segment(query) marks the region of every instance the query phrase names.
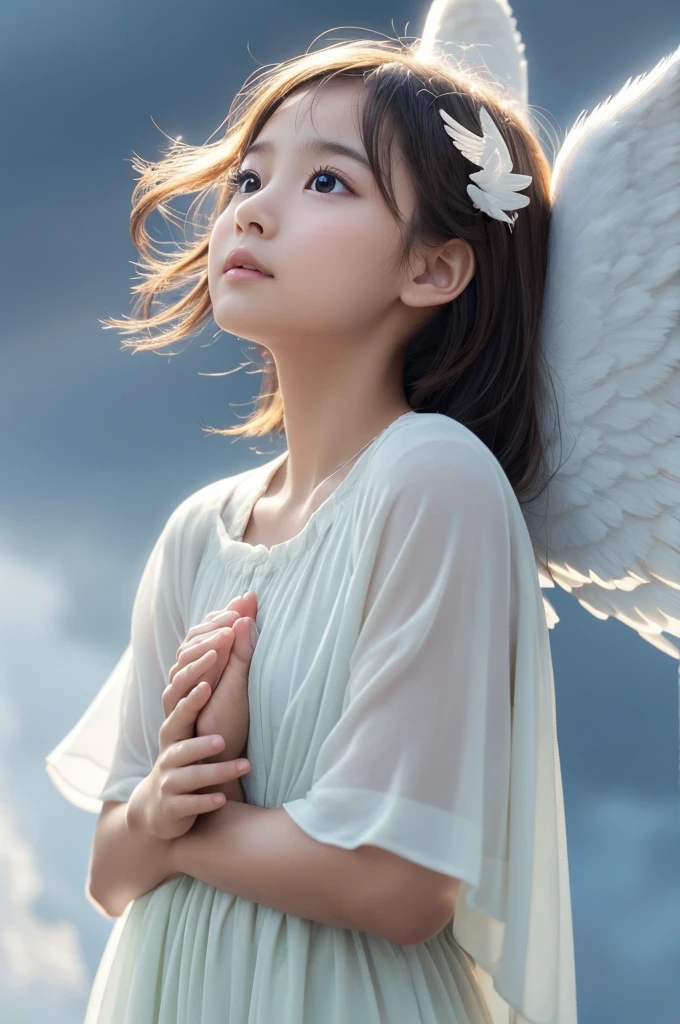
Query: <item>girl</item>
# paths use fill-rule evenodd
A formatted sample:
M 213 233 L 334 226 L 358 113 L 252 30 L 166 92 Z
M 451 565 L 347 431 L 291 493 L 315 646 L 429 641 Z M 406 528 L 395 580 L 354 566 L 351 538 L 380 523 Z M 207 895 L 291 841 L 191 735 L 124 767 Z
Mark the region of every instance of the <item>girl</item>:
M 396 41 L 360 41 L 327 47 L 272 68 L 238 97 L 223 140 L 201 148 L 175 143 L 158 163 L 141 166 L 130 230 L 147 269 L 138 319 L 107 323 L 145 336 L 125 344 L 158 350 L 208 322 L 260 345 L 265 373 L 257 410 L 248 422 L 221 432 L 252 437 L 285 432 L 287 450 L 262 465 L 203 487 L 174 509 L 148 560 L 134 604 L 130 644 L 94 704 L 48 760 L 53 779 L 68 798 L 94 812 L 111 803 L 160 807 L 162 766 L 183 764 L 197 790 L 209 777 L 188 766 L 206 758 L 202 737 L 220 731 L 231 759 L 242 751 L 243 715 L 229 717 L 224 649 L 199 664 L 199 680 L 224 671 L 205 709 L 223 693 L 204 729 L 198 720 L 208 691 L 171 706 L 172 680 L 200 622 L 235 598 L 240 622 L 256 616 L 260 637 L 249 661 L 234 625 L 234 697 L 240 657 L 247 663 L 249 773 L 241 779 L 247 803 L 208 804 L 208 795 L 183 797 L 184 826 L 141 814 L 130 819 L 157 822 L 148 835 L 127 838 L 122 815 L 116 841 L 139 853 L 130 901 L 114 926 L 90 998 L 86 1024 L 319 1024 L 523 1024 L 575 1024 L 574 965 L 564 819 L 548 635 L 534 556 L 520 506 L 542 477 L 537 336 L 547 256 L 550 169 L 528 117 L 492 87 Z M 157 259 L 145 231 L 146 218 L 176 196 L 199 191 L 216 201 L 204 234 L 172 259 Z M 486 191 L 470 136 L 496 135 L 493 154 L 506 147 L 512 163 L 502 194 Z M 188 283 L 186 294 L 161 312 L 150 313 L 155 296 Z M 223 756 L 221 782 L 235 796 L 233 763 Z

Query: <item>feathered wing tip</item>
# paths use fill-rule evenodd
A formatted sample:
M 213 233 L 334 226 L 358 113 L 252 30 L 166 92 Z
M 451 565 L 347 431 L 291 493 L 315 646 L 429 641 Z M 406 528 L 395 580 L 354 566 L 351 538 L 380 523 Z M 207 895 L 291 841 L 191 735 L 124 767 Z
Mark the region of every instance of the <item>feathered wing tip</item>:
M 544 421 L 549 474 L 559 467 L 544 492 L 523 508 L 540 572 L 569 592 L 593 615 L 604 620 L 612 615 L 662 652 L 680 659 L 680 649 L 662 633 L 680 637 L 680 159 L 680 47 L 649 72 L 627 81 L 621 91 L 578 119 L 558 153 L 552 177 L 553 207 L 541 339 L 548 372 L 555 387 L 560 434 Z
M 504 92 L 506 100 L 526 107 L 528 101 L 527 64 L 524 54 L 524 47 L 509 5 L 505 0 L 435 0 L 429 7 L 421 39 L 415 51 L 425 58 L 435 55 L 455 58 L 461 71 L 469 70 L 493 84 Z

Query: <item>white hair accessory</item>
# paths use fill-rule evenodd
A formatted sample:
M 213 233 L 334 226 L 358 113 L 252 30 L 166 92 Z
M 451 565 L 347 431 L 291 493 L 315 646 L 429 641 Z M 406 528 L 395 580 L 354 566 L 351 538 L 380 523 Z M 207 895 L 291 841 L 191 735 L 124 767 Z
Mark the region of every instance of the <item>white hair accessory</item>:
M 439 112 L 445 122 L 445 130 L 458 150 L 469 160 L 483 169 L 470 174 L 470 178 L 478 184 L 468 184 L 467 191 L 475 207 L 493 218 L 507 222 L 511 232 L 518 215 L 509 218 L 504 210 L 516 210 L 527 206 L 530 201 L 529 196 L 514 194 L 519 190 L 526 188 L 532 181 L 532 175 L 512 173 L 512 160 L 506 144 L 499 130 L 485 107 L 481 105 L 479 113 L 483 135 L 479 136 L 461 125 L 440 107 Z

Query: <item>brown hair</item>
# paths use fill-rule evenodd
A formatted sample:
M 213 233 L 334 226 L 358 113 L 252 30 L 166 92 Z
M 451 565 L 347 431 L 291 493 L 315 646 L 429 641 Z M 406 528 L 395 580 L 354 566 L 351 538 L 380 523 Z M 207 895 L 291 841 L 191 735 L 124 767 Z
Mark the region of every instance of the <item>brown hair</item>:
M 134 318 L 99 321 L 126 334 L 177 323 L 158 336 L 123 341 L 122 347 L 153 351 L 198 331 L 211 319 L 212 309 L 208 286 L 208 243 L 213 223 L 228 204 L 234 189 L 228 179 L 241 165 L 242 155 L 276 109 L 296 89 L 341 78 L 363 77 L 361 137 L 380 191 L 402 232 L 404 262 L 415 242 L 436 245 L 456 237 L 469 241 L 476 258 L 475 274 L 467 287 L 414 334 L 404 346 L 403 390 L 413 410 L 445 414 L 467 426 L 495 453 L 520 501 L 541 476 L 545 455 L 541 426 L 544 398 L 539 333 L 548 252 L 551 168 L 538 140 L 530 112 L 506 99 L 494 83 L 453 69 L 443 57 L 420 58 L 414 45 L 391 39 L 342 42 L 267 68 L 236 95 L 228 116 L 224 139 L 196 147 L 172 139 L 166 155 L 156 162 L 132 161 L 140 176 L 133 192 L 130 235 L 142 258 L 145 279 L 132 290 L 140 295 Z M 470 173 L 479 169 L 455 149 L 438 112 L 439 106 L 467 128 L 480 135 L 479 106 L 483 103 L 507 142 L 515 173 L 532 175 L 532 183 L 522 193 L 531 198 L 528 206 L 519 210 L 515 229 L 474 209 L 466 189 Z M 155 209 L 170 221 L 166 203 L 174 197 L 199 192 L 198 203 L 214 197 L 214 210 L 195 241 L 170 256 L 154 251 L 144 223 Z M 207 428 L 210 433 L 253 437 L 285 432 L 282 400 L 274 359 L 263 347 L 263 380 L 255 411 L 245 422 L 222 430 Z M 394 198 L 388 153 L 392 137 L 397 140 L 417 191 L 416 209 L 410 223 L 405 223 Z M 152 315 L 149 309 L 159 293 L 185 285 L 189 288 L 170 306 Z

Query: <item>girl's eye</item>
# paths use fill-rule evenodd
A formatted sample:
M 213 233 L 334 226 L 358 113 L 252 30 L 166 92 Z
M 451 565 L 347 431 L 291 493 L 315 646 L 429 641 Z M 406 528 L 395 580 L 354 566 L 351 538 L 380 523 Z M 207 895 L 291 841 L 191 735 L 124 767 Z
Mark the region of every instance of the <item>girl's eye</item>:
M 321 191 L 320 194 L 334 194 L 333 184 L 333 180 L 338 181 L 352 194 L 354 190 L 349 185 L 342 174 L 333 168 L 326 166 L 314 170 L 308 182 L 315 178 L 322 177 L 326 179 L 323 188 L 328 185 L 330 180 L 330 189 L 327 191 Z M 240 186 L 246 181 L 252 178 L 259 178 L 255 172 L 244 169 L 228 177 L 227 181 L 231 191 L 236 192 L 240 192 Z

